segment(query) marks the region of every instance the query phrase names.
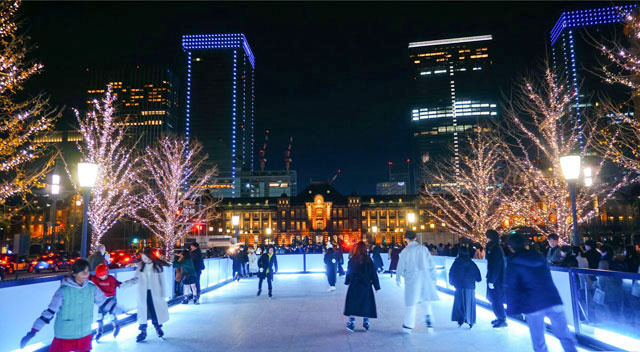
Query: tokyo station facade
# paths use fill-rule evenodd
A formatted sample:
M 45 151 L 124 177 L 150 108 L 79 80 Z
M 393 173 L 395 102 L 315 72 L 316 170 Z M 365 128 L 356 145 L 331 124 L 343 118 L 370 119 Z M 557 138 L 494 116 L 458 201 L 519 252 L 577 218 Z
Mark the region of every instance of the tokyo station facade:
M 296 196 L 290 197 L 285 194 L 279 197 L 247 198 L 233 198 L 223 199 L 218 205 L 217 213 L 219 217 L 209 224 L 209 230 L 221 235 L 234 237 L 237 230 L 239 241 L 250 245 L 275 244 L 282 245 L 305 241 L 320 243 L 325 243 L 330 240 L 336 241 L 340 239 L 349 243 L 365 239 L 370 243 L 402 243 L 404 231 L 410 229 L 420 232 L 433 231 L 441 227 L 427 220 L 427 216 L 420 205 L 420 197 L 416 195 L 389 195 L 363 196 L 354 194 L 347 196 L 341 194 L 326 182 L 313 182 Z M 239 216 L 239 222 L 234 227 L 233 216 Z

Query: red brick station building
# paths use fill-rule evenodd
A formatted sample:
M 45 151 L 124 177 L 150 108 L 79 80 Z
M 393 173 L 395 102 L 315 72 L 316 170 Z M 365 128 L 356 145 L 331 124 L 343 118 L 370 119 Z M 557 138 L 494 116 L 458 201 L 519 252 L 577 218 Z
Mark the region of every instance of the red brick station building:
M 402 243 L 404 230 L 410 229 L 420 232 L 434 232 L 441 228 L 442 224 L 435 224 L 429 221 L 420 206 L 420 198 L 415 195 L 362 196 L 354 194 L 347 196 L 341 194 L 326 182 L 313 182 L 296 196 L 290 197 L 284 194 L 279 197 L 257 198 L 237 198 L 223 199 L 218 206 L 219 218 L 209 225 L 209 235 L 219 235 L 235 237 L 237 231 L 240 242 L 251 244 L 291 244 L 294 239 L 302 241 L 306 238 L 311 242 L 322 243 L 327 241 L 340 239 L 349 243 L 365 239 L 370 243 Z M 232 220 L 235 215 L 239 217 L 238 225 L 234 225 Z

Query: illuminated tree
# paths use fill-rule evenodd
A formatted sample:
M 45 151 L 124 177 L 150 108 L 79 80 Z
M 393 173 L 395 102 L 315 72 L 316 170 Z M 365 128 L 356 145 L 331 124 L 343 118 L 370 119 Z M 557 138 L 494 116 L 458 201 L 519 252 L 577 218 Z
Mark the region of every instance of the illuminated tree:
M 428 204 L 427 213 L 440 223 L 444 223 L 447 229 L 456 235 L 468 238 L 476 242 L 486 243 L 485 232 L 489 229 L 499 229 L 504 218 L 503 210 L 506 198 L 503 192 L 504 185 L 503 181 L 507 175 L 504 167 L 502 145 L 484 133 L 479 133 L 476 138 L 469 138 L 469 152 L 461 155 L 458 169 L 454 161 L 449 161 L 424 170 L 433 187 L 425 186 L 422 195 Z
M 98 175 L 94 186 L 91 190 L 88 219 L 92 227 L 91 242 L 91 247 L 94 251 L 100 243 L 100 240 L 113 225 L 123 216 L 134 212 L 137 204 L 133 194 L 135 173 L 138 161 L 133 153 L 134 147 L 127 139 L 127 120 L 116 116 L 113 104 L 117 98 L 108 86 L 104 97 L 101 101 L 93 100 L 93 109 L 85 114 L 83 119 L 77 110 L 75 110 L 80 132 L 84 139 L 77 144 L 84 162 L 94 163 L 98 165 Z
M 142 162 L 142 166 L 137 175 L 136 179 L 141 188 L 139 194 L 137 210 L 131 214 L 153 233 L 165 246 L 165 255 L 168 260 L 172 259 L 175 244 L 189 233 L 194 223 L 204 227 L 214 217 L 214 207 L 218 202 L 205 196 L 205 187 L 217 173 L 217 168 L 209 167 L 205 164 L 207 156 L 202 154 L 202 145 L 197 142 L 188 143 L 183 138 L 171 137 L 163 137 L 152 147 L 147 147 Z
M 52 128 L 55 121 L 60 115 L 59 111 L 49 107 L 49 98 L 42 93 L 33 97 L 20 100 L 17 96 L 23 89 L 23 83 L 32 76 L 42 71 L 43 65 L 37 63 L 29 62 L 26 57 L 28 51 L 25 44 L 28 38 L 18 33 L 18 28 L 15 22 L 16 13 L 21 5 L 19 0 L 0 2 L 0 203 L 4 203 L 9 197 L 28 194 L 33 186 L 39 186 L 40 181 L 50 172 L 54 159 L 42 143 L 35 142 L 35 137 L 44 134 Z
M 581 126 L 572 109 L 575 93 L 567 91 L 564 84 L 547 68 L 541 81 L 525 80 L 521 88 L 522 96 L 510 106 L 503 131 L 512 148 L 505 148 L 510 168 L 520 181 L 513 185 L 513 194 L 511 198 L 509 208 L 517 212 L 528 224 L 544 234 L 557 233 L 563 243 L 569 242 L 572 226 L 568 185 L 562 173 L 560 162 L 560 157 L 571 154 L 582 154 L 584 169 L 589 168 L 592 179 L 599 181 L 592 184 L 578 187 L 576 196 L 577 218 L 579 223 L 589 220 L 597 214 L 598 206 L 605 204 L 621 186 L 627 184 L 628 178 L 624 177 L 605 181 L 599 178 L 605 159 L 592 156 L 585 158 L 580 146 L 580 137 L 588 147 L 593 144 L 594 128 Z

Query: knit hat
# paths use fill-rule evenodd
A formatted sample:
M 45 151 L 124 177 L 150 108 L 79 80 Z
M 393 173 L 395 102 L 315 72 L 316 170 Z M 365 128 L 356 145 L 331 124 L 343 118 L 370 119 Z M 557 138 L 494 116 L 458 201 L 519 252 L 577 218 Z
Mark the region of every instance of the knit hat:
M 333 248 L 333 246 L 330 242 L 328 243 L 327 244 L 326 248 L 328 249 Z
M 107 265 L 103 264 L 99 264 L 96 268 L 95 273 L 96 271 L 96 276 L 101 277 L 108 274 L 109 273 L 109 269 Z

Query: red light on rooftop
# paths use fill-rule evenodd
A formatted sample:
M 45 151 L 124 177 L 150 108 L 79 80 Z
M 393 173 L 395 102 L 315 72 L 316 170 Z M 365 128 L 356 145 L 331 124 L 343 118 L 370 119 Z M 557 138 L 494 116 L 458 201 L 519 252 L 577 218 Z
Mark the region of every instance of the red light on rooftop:
M 389 160 L 388 165 L 392 165 L 394 164 L 390 161 Z

